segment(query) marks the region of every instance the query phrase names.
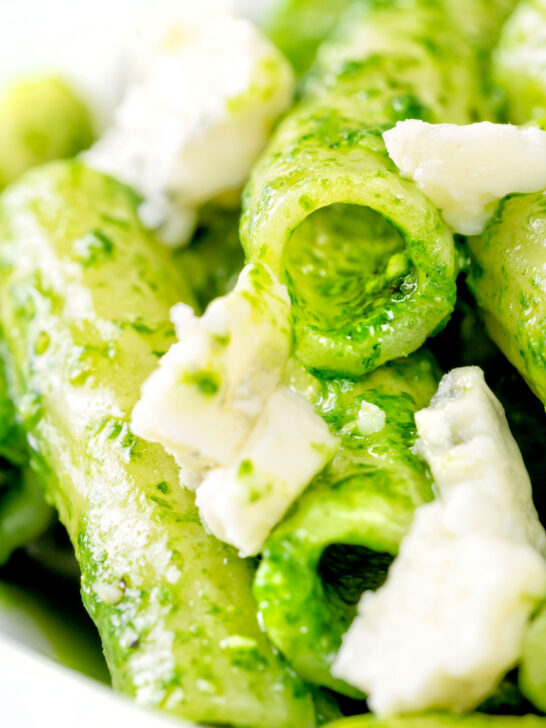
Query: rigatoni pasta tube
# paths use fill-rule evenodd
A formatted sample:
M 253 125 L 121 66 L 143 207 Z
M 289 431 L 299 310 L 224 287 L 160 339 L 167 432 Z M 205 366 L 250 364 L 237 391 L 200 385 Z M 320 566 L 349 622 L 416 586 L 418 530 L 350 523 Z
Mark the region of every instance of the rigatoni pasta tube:
M 486 114 L 480 83 L 481 55 L 475 34 L 471 40 L 454 21 L 450 3 L 419 0 L 394 0 L 389 3 L 369 1 L 352 6 L 338 32 L 320 48 L 301 103 L 283 120 L 247 187 L 241 227 L 242 241 L 250 260 L 265 262 L 286 281 L 291 294 L 298 355 L 307 367 L 330 375 L 359 376 L 394 358 L 411 353 L 447 321 L 455 301 L 455 267 L 453 238 L 438 212 L 413 183 L 402 178 L 386 153 L 381 133 L 403 118 L 417 118 L 437 122 L 470 123 Z M 489 3 L 489 18 L 504 14 L 505 3 Z M 478 28 L 483 14 L 476 18 Z
M 415 440 L 414 412 L 427 405 L 437 386 L 437 370 L 433 359 L 425 352 L 419 352 L 406 359 L 390 362 L 358 382 L 345 379 L 320 380 L 305 372 L 301 365 L 293 360 L 287 371 L 288 383 L 308 397 L 318 413 L 322 415 L 341 444 L 333 462 L 315 480 L 267 541 L 254 586 L 262 621 L 271 640 L 288 658 L 298 673 L 311 682 L 327 686 L 349 695 L 358 695 L 358 691 L 331 676 L 330 668 L 344 633 L 355 615 L 357 602 L 363 590 L 379 586 L 402 539 L 410 526 L 415 508 L 432 498 L 431 481 L 425 466 L 411 450 Z
M 472 262 L 468 283 L 481 311 L 488 333 L 505 355 L 518 369 L 538 397 L 546 405 L 546 290 L 544 241 L 546 236 L 546 189 L 535 193 L 510 195 L 500 202 L 490 223 L 482 235 L 469 240 Z M 541 0 L 530 0 L 520 4 L 504 28 L 499 46 L 494 55 L 495 77 L 507 93 L 509 119 L 516 122 L 533 121 L 544 127 L 546 120 L 546 77 L 541 57 L 546 26 L 546 3 Z
M 546 236 L 546 190 L 534 194 L 509 196 L 500 203 L 494 217 L 482 236 L 470 239 L 469 244 L 472 255 L 472 264 L 468 282 L 478 304 L 488 332 L 491 337 L 507 357 L 519 370 L 538 397 L 546 404 L 546 292 L 544 240 Z
M 137 212 L 139 200 L 130 189 L 75 162 L 61 162 L 33 171 L 5 192 L 0 200 L 1 316 L 6 339 L 8 379 L 19 417 L 26 430 L 34 467 L 38 469 L 74 545 L 81 569 L 83 601 L 99 630 L 115 688 L 145 704 L 197 721 L 269 728 L 315 725 L 314 708 L 305 687 L 283 664 L 259 629 L 251 591 L 252 567 L 207 533 L 200 522 L 191 494 L 180 486 L 176 463 L 159 447 L 136 438 L 129 429 L 130 416 L 143 382 L 175 339 L 168 316 L 171 304 L 188 297 L 186 285 L 161 247 L 139 223 Z

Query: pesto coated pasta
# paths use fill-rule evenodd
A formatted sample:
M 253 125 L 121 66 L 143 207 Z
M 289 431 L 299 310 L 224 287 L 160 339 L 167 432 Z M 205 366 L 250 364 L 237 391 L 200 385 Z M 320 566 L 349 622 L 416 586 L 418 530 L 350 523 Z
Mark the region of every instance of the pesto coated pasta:
M 254 171 L 246 193 L 241 228 L 242 241 L 250 260 L 267 262 L 286 281 L 292 297 L 294 326 L 298 354 L 307 367 L 327 374 L 358 376 L 389 360 L 416 351 L 426 338 L 444 326 L 455 302 L 455 257 L 452 235 L 435 208 L 413 183 L 402 178 L 386 154 L 381 132 L 407 117 L 466 123 L 482 118 L 488 108 L 479 82 L 480 48 L 453 21 L 448 2 L 401 1 L 356 3 L 333 38 L 320 48 L 314 70 L 309 76 L 303 99 L 280 125 L 268 149 Z M 507 4 L 491 3 L 487 17 L 503 17 Z
M 472 262 L 468 282 L 480 308 L 490 336 L 513 364 L 517 367 L 537 396 L 546 404 L 546 293 L 544 277 L 544 240 L 546 233 L 546 191 L 541 191 L 531 194 L 509 196 L 500 202 L 491 222 L 482 236 L 469 240 Z M 496 53 L 496 78 L 507 91 L 508 117 L 517 122 L 541 120 L 546 110 L 546 75 L 540 61 L 541 38 L 546 35 L 546 8 L 542 2 L 522 2 L 507 24 Z M 524 65 L 523 59 L 530 61 Z
M 0 96 L 0 189 L 13 182 L 28 169 L 56 158 L 70 157 L 87 147 L 93 140 L 91 113 L 82 100 L 61 79 L 45 76 L 15 83 Z M 0 493 L 0 563 L 7 562 L 13 551 L 40 535 L 51 521 L 53 511 L 45 502 L 35 477 L 26 467 L 23 472 L 10 466 L 25 466 L 28 460 L 24 432 L 17 422 L 14 407 L 8 393 L 4 364 L 0 361 L 0 457 L 6 461 L 2 466 Z
M 54 539 L 64 528 L 72 582 L 96 628 L 114 690 L 173 719 L 229 728 L 540 728 L 546 725 L 546 547 L 542 405 L 546 405 L 546 137 L 546 0 L 277 0 L 263 30 L 221 3 L 200 4 L 185 14 L 178 3 L 150 3 L 149 23 L 136 3 L 119 38 L 138 30 L 133 59 L 120 75 L 120 101 L 99 139 L 93 140 L 93 114 L 61 76 L 32 77 L 0 96 L 0 596 L 14 594 L 36 566 L 54 593 L 63 568 Z M 87 61 L 83 56 L 64 70 L 74 79 Z M 0 598 L 0 631 L 9 606 L 11 598 Z M 80 89 L 91 89 L 86 67 Z
M 415 508 L 432 498 L 431 480 L 422 462 L 411 451 L 415 438 L 414 412 L 427 404 L 438 383 L 437 368 L 431 356 L 424 352 L 403 360 L 391 362 L 360 381 L 341 379 L 322 380 L 313 378 L 295 361 L 287 371 L 293 387 L 306 392 L 312 403 L 341 441 L 341 446 L 333 462 L 311 485 L 265 545 L 263 560 L 257 572 L 254 589 L 262 619 L 269 636 L 307 680 L 356 696 L 359 692 L 330 676 L 331 662 L 355 613 L 356 602 L 363 590 L 376 588 L 382 581 L 401 540 L 409 527 Z M 359 413 L 370 406 L 384 412 L 385 424 L 358 425 Z
M 134 438 L 127 424 L 141 381 L 173 340 L 168 305 L 189 296 L 184 277 L 169 270 L 169 261 L 138 221 L 136 210 L 138 199 L 130 189 L 75 162 L 63 162 L 30 173 L 3 195 L 0 208 L 2 276 L 2 327 L 5 332 L 8 377 L 17 412 L 27 434 L 32 461 L 72 540 L 82 571 L 82 599 L 100 631 L 114 686 L 144 705 L 162 707 L 172 713 L 199 721 L 268 726 L 315 725 L 311 698 L 303 684 L 287 670 L 259 630 L 250 590 L 252 567 L 202 530 L 191 494 L 180 488 L 175 464 L 161 449 Z
M 490 336 L 513 364 L 518 368 L 536 394 L 546 404 L 546 298 L 544 292 L 544 236 L 546 232 L 546 192 L 540 192 L 535 194 L 510 196 L 501 202 L 492 221 L 482 236 L 471 240 L 469 244 L 473 260 L 468 282 L 480 308 Z

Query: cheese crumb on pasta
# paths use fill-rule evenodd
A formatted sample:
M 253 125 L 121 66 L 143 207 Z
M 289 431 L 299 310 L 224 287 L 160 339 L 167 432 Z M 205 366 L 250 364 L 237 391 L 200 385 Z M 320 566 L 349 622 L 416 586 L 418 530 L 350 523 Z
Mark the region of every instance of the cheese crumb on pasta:
M 290 64 L 249 20 L 234 17 L 225 9 L 188 15 L 185 23 L 181 18 L 156 33 L 153 47 L 142 58 L 134 78 L 115 113 L 114 122 L 97 143 L 84 157 L 87 164 L 133 186 L 145 198 L 139 212 L 144 223 L 157 230 L 162 241 L 171 245 L 183 244 L 189 240 L 196 224 L 198 208 L 210 199 L 243 186 L 253 164 L 265 146 L 273 124 L 292 102 L 294 81 Z
M 431 124 L 412 119 L 396 123 L 395 127 L 383 134 L 388 153 L 404 176 L 412 178 L 418 186 L 441 211 L 447 223 L 459 234 L 476 235 L 483 231 L 494 210 L 495 202 L 511 193 L 531 193 L 546 188 L 546 132 L 534 127 L 522 128 L 513 125 L 484 122 L 459 126 L 455 124 Z
M 505 673 L 518 663 L 526 622 L 546 591 L 545 535 L 533 505 L 530 482 L 520 452 L 510 432 L 501 405 L 486 385 L 481 370 L 474 367 L 456 369 L 444 377 L 430 406 L 415 415 L 419 437 L 416 448 L 429 464 L 439 493 L 437 501 L 421 506 L 382 587 L 375 592 L 365 592 L 358 607 L 358 615 L 345 636 L 332 673 L 367 693 L 371 710 L 386 715 L 438 708 L 459 711 L 472 710 L 492 692 Z
M 314 477 L 333 456 L 337 441 L 329 432 L 327 425 L 302 396 L 282 386 L 281 379 L 291 351 L 290 303 L 287 290 L 264 264 L 251 264 L 244 269 L 235 288 L 231 293 L 212 302 L 202 317 L 196 317 L 190 307 L 179 303 L 171 312 L 179 340 L 160 361 L 159 367 L 143 385 L 140 399 L 132 413 L 132 429 L 136 435 L 160 444 L 179 461 L 182 484 L 197 491 L 197 502 L 204 522 L 218 538 L 238 548 L 243 556 L 258 554 L 271 530 Z

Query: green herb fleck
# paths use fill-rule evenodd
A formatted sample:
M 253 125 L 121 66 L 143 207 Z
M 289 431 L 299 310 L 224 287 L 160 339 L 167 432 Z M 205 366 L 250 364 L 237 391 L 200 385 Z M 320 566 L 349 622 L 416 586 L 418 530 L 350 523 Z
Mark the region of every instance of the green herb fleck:
M 242 477 L 250 475 L 253 471 L 253 462 L 247 459 L 242 461 L 239 467 L 238 473 L 238 477 Z
M 85 266 L 90 266 L 103 261 L 111 257 L 115 247 L 113 242 L 109 237 L 99 230 L 94 230 L 74 242 L 74 250 L 79 261 Z
M 220 387 L 220 379 L 215 372 L 205 371 L 200 371 L 193 374 L 187 374 L 183 377 L 185 382 L 196 386 L 200 393 L 208 396 L 212 396 L 216 394 Z

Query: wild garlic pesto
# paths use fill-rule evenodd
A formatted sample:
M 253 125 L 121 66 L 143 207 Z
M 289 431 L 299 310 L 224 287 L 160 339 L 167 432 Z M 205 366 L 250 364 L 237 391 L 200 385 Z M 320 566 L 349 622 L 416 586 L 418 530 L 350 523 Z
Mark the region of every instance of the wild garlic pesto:
M 331 375 L 358 376 L 393 358 L 411 353 L 446 323 L 455 301 L 455 256 L 452 236 L 435 208 L 411 181 L 403 180 L 386 153 L 381 133 L 402 119 L 415 118 L 438 122 L 470 123 L 490 112 L 480 81 L 481 49 L 474 34 L 485 16 L 480 10 L 467 23 L 476 26 L 472 35 L 453 21 L 454 6 L 442 0 L 397 0 L 390 2 L 355 2 L 334 36 L 319 49 L 315 65 L 306 79 L 304 97 L 279 126 L 264 156 L 255 168 L 245 194 L 240 234 L 249 259 L 266 263 L 286 281 L 293 303 L 293 317 L 298 354 L 307 368 Z M 504 17 L 506 2 L 488 4 L 487 24 Z M 316 250 L 312 244 L 316 237 L 320 242 Z M 481 38 L 486 47 L 492 38 Z
M 82 598 L 99 630 L 115 688 L 142 704 L 197 721 L 269 728 L 316 725 L 312 701 L 304 685 L 283 664 L 259 629 L 251 592 L 252 566 L 203 530 L 191 494 L 180 488 L 176 464 L 161 448 L 142 441 L 130 431 L 130 415 L 142 383 L 175 339 L 168 309 L 182 298 L 191 301 L 185 281 L 137 218 L 139 199 L 130 189 L 75 162 L 63 162 L 30 173 L 0 198 L 1 316 L 5 335 L 8 378 L 18 415 L 27 432 L 33 464 L 71 537 L 82 571 Z
M 360 696 L 359 692 L 331 675 L 330 668 L 344 633 L 354 617 L 357 602 L 363 590 L 380 586 L 403 537 L 409 528 L 415 508 L 432 498 L 431 481 L 424 464 L 411 451 L 415 438 L 414 412 L 427 404 L 438 383 L 435 362 L 425 351 L 406 359 L 393 361 L 360 380 L 317 378 L 308 373 L 298 360 L 292 360 L 286 374 L 286 383 L 305 396 L 341 443 L 333 461 L 312 483 L 265 544 L 262 561 L 256 575 L 254 590 L 261 618 L 268 635 L 300 675 L 310 682 L 327 686 L 347 695 Z M 374 405 L 385 413 L 385 425 L 374 432 L 361 434 L 359 423 L 363 403 Z
M 457 396 L 456 374 L 431 403 L 443 369 L 485 362 L 523 448 L 543 516 L 546 498 L 541 491 L 546 462 L 540 453 L 546 436 L 542 409 L 515 370 L 499 354 L 477 320 L 478 308 L 457 275 L 466 273 L 494 336 L 538 390 L 542 379 L 542 193 L 505 199 L 496 212 L 503 228 L 467 242 L 431 192 L 404 178 L 387 153 L 384 138 L 396 125 L 472 130 L 479 120 L 504 121 L 522 115 L 538 125 L 541 115 L 543 0 L 522 0 L 495 55 L 495 74 L 506 96 L 491 84 L 491 49 L 515 0 L 279 0 L 268 30 L 281 52 L 223 3 L 133 0 L 131 18 L 104 1 L 108 18 L 95 79 L 104 78 L 111 35 L 121 56 L 132 27 L 151 33 L 150 55 L 143 56 L 107 136 L 94 150 L 115 179 L 90 170 L 85 163 L 52 164 L 0 194 L 0 564 L 44 527 L 52 512 L 27 468 L 28 455 L 42 486 L 67 526 L 82 569 L 82 597 L 100 632 L 115 688 L 142 704 L 193 724 L 234 728 L 539 728 L 546 718 L 523 715 L 546 707 L 544 532 L 530 501 L 529 484 L 500 409 L 489 398 Z M 432 166 L 439 160 L 450 194 L 481 223 L 497 208 L 490 189 L 506 192 L 498 164 L 527 184 L 531 171 L 544 171 L 534 147 L 524 162 L 509 143 L 485 132 L 465 159 L 435 155 L 430 138 L 403 137 L 402 152 L 413 160 L 425 149 Z M 21 113 L 7 138 L 14 152 L 35 140 Z M 239 240 L 240 188 L 273 129 L 274 138 L 253 173 L 243 202 L 243 250 Z M 373 612 L 382 639 L 358 638 L 362 619 Z M 274 131 L 277 117 L 290 103 L 294 64 L 299 102 Z M 72 137 L 71 123 L 47 123 L 56 140 Z M 161 250 L 156 229 L 165 241 L 190 243 L 176 251 Z M 385 719 L 370 714 L 341 718 L 369 710 L 398 713 Z M 123 70 L 112 67 L 107 96 Z M 475 714 L 428 713 L 477 707 Z M 29 556 L 17 554 L 8 569 L 17 569 Z M 59 115 L 75 107 L 58 96 Z M 244 0 L 254 16 L 263 0 Z M 0 127 L 0 189 L 4 138 Z M 38 139 L 44 160 L 53 153 Z M 537 130 L 516 130 L 531 139 Z
M 546 190 L 534 194 L 509 196 L 500 203 L 491 222 L 482 235 L 468 240 L 473 262 L 467 281 L 479 307 L 489 334 L 506 356 L 518 369 L 538 397 L 546 404 L 546 287 L 544 245 L 546 234 Z

